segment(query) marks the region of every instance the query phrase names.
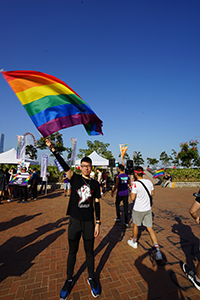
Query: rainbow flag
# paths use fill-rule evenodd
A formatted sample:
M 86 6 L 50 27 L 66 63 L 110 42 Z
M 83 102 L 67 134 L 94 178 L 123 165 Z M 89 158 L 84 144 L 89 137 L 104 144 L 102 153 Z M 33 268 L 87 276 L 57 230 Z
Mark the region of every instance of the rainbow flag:
M 153 176 L 153 178 L 156 178 L 160 176 L 164 176 L 165 174 L 164 168 L 157 170 Z
M 86 130 L 89 135 L 97 135 L 102 134 L 102 122 L 84 100 L 64 82 L 53 76 L 41 72 L 33 71 L 3 71 L 2 73 L 5 79 L 13 90 L 26 110 L 35 125 L 44 138 L 61 129 L 81 124 L 83 124 Z

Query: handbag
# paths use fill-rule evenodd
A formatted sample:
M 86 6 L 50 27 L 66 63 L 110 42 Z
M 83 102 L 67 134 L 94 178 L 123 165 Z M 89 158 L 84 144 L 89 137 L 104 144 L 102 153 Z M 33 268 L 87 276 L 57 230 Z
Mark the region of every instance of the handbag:
M 150 199 L 150 204 L 152 207 L 153 203 L 153 198 L 151 194 L 150 195 L 149 191 L 146 186 L 142 181 L 138 180 L 137 181 L 141 183 L 145 189 Z

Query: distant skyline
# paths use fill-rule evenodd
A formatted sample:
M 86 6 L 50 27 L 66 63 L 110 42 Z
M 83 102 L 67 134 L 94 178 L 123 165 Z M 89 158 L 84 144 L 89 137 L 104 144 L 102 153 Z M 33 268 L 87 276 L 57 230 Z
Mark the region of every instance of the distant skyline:
M 4 25 L 1 33 L 0 68 L 6 71 L 17 70 L 35 70 L 53 75 L 64 81 L 83 98 L 103 122 L 103 136 L 89 137 L 82 125 L 62 130 L 65 147 L 71 147 L 71 137 L 77 138 L 77 148 L 87 148 L 86 140 L 102 140 L 102 142 L 111 144 L 108 150 L 112 151 L 117 161 L 120 152 L 119 144 L 128 143 L 129 147 L 127 152 L 132 159 L 133 151 L 141 151 L 145 164 L 147 157 L 159 159 L 160 153 L 165 150 L 169 156 L 172 149 L 180 151 L 180 143 L 200 138 L 198 115 L 200 104 L 200 90 L 199 86 L 200 70 L 200 41 L 199 37 L 200 27 L 200 0 L 142 0 L 138 1 L 106 0 L 57 0 L 40 1 L 10 0 L 1 2 L 1 9 L 0 13 L 1 21 Z M 5 134 L 4 147 L 5 151 L 17 146 L 17 135 L 21 135 L 27 132 L 32 132 L 38 140 L 40 135 L 23 107 L 0 73 L 0 86 L 1 120 L 0 133 Z

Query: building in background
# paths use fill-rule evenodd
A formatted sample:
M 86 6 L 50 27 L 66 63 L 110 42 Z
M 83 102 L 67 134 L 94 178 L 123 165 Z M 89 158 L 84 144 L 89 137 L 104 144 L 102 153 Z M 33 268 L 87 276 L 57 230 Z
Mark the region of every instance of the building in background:
M 4 141 L 4 134 L 0 134 L 0 153 L 3 153 Z

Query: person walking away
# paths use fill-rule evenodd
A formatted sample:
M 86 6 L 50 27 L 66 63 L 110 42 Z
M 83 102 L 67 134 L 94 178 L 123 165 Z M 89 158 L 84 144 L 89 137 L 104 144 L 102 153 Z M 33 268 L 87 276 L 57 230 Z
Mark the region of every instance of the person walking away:
M 107 183 L 108 175 L 105 169 L 104 169 L 102 173 L 102 178 L 101 182 L 102 190 L 103 193 L 106 192 L 107 187 Z
M 116 207 L 116 214 L 117 216 L 115 220 L 116 222 L 120 222 L 120 204 L 123 200 L 124 212 L 125 217 L 124 224 L 127 228 L 129 224 L 128 219 L 128 203 L 129 189 L 130 179 L 128 175 L 124 173 L 124 167 L 121 163 L 118 168 L 119 174 L 116 179 L 116 182 L 112 192 L 111 193 L 112 198 L 115 191 L 116 190 L 117 190 L 116 201 L 115 203 Z
M 77 252 L 78 252 L 79 244 L 81 236 L 82 236 L 84 244 L 84 248 L 86 255 L 86 261 L 88 272 L 88 279 L 87 281 L 91 288 L 91 293 L 96 299 L 100 294 L 100 288 L 95 279 L 94 268 L 94 239 L 99 235 L 101 222 L 100 219 L 100 188 L 99 183 L 95 180 L 90 178 L 90 174 L 92 166 L 92 160 L 88 157 L 81 158 L 81 173 L 80 175 L 73 172 L 61 156 L 55 150 L 50 140 L 46 138 L 46 144 L 51 150 L 54 155 L 67 174 L 67 176 L 71 184 L 71 193 L 67 211 L 67 215 L 70 215 L 68 233 L 69 251 L 67 261 L 67 278 L 63 287 L 60 293 L 60 299 L 62 300 L 67 299 L 73 286 L 73 275 Z M 94 220 L 94 212 L 95 210 L 96 222 Z
M 69 180 L 67 176 L 67 172 L 65 172 L 63 176 L 64 182 L 64 196 L 70 197 L 71 190 L 71 186 Z
M 133 238 L 129 240 L 128 239 L 128 243 L 132 248 L 136 249 L 138 246 L 137 240 L 138 236 L 138 226 L 144 225 L 147 229 L 153 244 L 153 247 L 155 251 L 155 260 L 162 260 L 162 255 L 160 251 L 157 237 L 155 231 L 153 230 L 152 213 L 150 200 L 149 194 L 154 196 L 154 189 L 153 185 L 151 181 L 147 179 L 143 179 L 143 174 L 145 174 L 142 167 L 139 166 L 135 168 L 134 173 L 135 180 L 132 185 L 131 195 L 131 199 L 134 201 L 135 200 L 133 207 L 132 213 L 133 227 Z M 148 189 L 149 193 L 148 194 L 144 186 Z
M 37 190 L 38 180 L 39 182 L 38 177 L 38 175 L 35 167 L 33 167 L 31 168 L 32 174 L 32 175 L 30 179 L 30 182 L 32 194 L 31 200 L 36 200 L 37 198 Z
M 197 289 L 200 291 L 200 263 L 199 261 L 194 271 L 188 264 L 184 263 L 182 265 L 182 269 L 183 271 L 196 288 Z M 196 198 L 194 202 L 191 207 L 189 212 L 192 217 L 199 226 L 200 221 L 200 217 L 197 214 L 200 208 L 200 190 L 197 194 L 193 194 Z

